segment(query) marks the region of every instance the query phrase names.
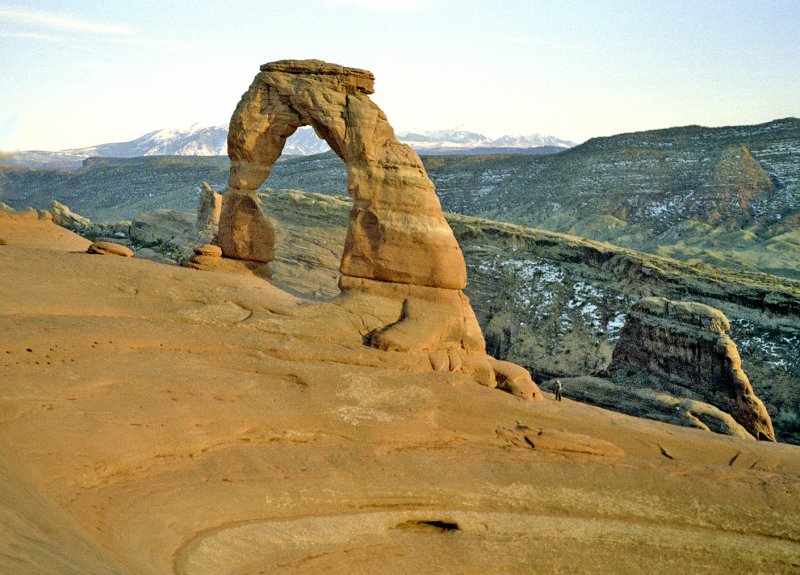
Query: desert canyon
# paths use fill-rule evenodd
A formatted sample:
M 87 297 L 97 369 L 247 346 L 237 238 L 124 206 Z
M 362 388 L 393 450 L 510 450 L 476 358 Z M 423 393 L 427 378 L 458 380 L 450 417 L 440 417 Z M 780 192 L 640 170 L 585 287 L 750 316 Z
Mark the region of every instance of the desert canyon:
M 652 298 L 637 305 L 610 369 L 626 373 L 632 365 L 652 376 L 714 387 L 713 371 L 730 386 L 710 389 L 735 416 L 731 436 L 639 418 L 542 392 L 523 367 L 491 357 L 465 289 L 468 279 L 464 256 L 417 153 L 397 140 L 384 114 L 371 100 L 371 73 L 312 60 L 264 64 L 234 113 L 229 137 L 230 179 L 221 197 L 209 188 L 201 198 L 196 254 L 182 267 L 149 261 L 106 243 L 92 242 L 53 223 L 50 211 L 0 211 L 0 517 L 0 572 L 33 574 L 250 575 L 272 573 L 800 573 L 800 447 L 774 442 L 773 426 L 740 366 L 724 315 L 706 306 Z M 307 284 L 322 276 L 287 269 L 282 223 L 268 220 L 257 192 L 293 130 L 310 124 L 345 163 L 352 202 L 337 276 L 339 293 L 305 297 L 286 286 L 302 276 Z M 678 330 L 710 369 L 694 373 L 684 348 L 671 348 L 666 330 Z

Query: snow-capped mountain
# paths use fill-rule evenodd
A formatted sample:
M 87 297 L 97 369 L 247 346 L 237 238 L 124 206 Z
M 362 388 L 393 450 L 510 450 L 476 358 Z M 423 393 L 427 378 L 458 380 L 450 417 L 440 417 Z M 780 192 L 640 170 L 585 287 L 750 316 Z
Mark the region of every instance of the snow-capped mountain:
M 227 155 L 227 126 L 202 127 L 194 125 L 187 128 L 177 128 L 156 130 L 133 140 L 125 142 L 108 143 L 82 148 L 69 149 L 58 151 L 25 151 L 9 155 L 3 158 L 3 163 L 9 165 L 52 168 L 75 169 L 79 168 L 84 160 L 90 157 L 133 157 L 161 155 L 208 156 Z
M 492 141 L 483 134 L 456 129 L 444 130 L 418 132 L 406 132 L 397 134 L 398 139 L 418 150 L 423 150 L 429 148 L 453 148 L 476 147 L 490 143 Z
M 25 151 L 3 158 L 5 164 L 40 167 L 77 168 L 88 157 L 134 157 L 159 155 L 214 156 L 227 154 L 227 126 L 205 127 L 194 125 L 187 128 L 163 129 L 151 132 L 128 142 L 107 143 L 89 147 L 50 152 L 44 151 Z M 520 136 L 505 135 L 493 140 L 482 134 L 457 129 L 447 130 L 398 133 L 398 139 L 424 154 L 528 153 L 552 153 L 574 146 L 574 142 L 539 134 Z M 291 155 L 311 155 L 325 152 L 330 149 L 326 143 L 318 138 L 311 127 L 305 126 L 298 129 L 286 142 L 284 153 Z
M 502 136 L 492 141 L 491 146 L 494 147 L 539 147 L 548 146 L 564 148 L 569 148 L 574 147 L 576 143 L 568 140 L 560 139 L 550 135 L 536 133 L 529 135 L 519 135 L 515 136 L 507 135 Z
M 309 126 L 305 126 L 300 128 L 291 136 L 287 140 L 283 150 L 283 154 L 298 155 L 310 155 L 327 152 L 330 148 L 324 140 L 319 139 L 313 129 Z
M 125 142 L 103 144 L 86 148 L 67 150 L 60 152 L 75 156 L 130 157 L 159 155 L 177 155 L 200 156 L 225 155 L 227 151 L 227 126 L 202 127 L 194 125 L 184 129 L 176 128 L 159 130 L 151 132 L 131 141 Z
M 504 135 L 496 139 L 492 139 L 480 133 L 470 132 L 457 129 L 435 131 L 399 133 L 397 138 L 422 153 L 458 153 L 465 152 L 478 153 L 482 150 L 491 149 L 494 154 L 496 150 L 510 148 L 517 149 L 556 148 L 564 149 L 576 146 L 575 142 L 561 139 L 552 136 L 539 134 L 525 135 Z

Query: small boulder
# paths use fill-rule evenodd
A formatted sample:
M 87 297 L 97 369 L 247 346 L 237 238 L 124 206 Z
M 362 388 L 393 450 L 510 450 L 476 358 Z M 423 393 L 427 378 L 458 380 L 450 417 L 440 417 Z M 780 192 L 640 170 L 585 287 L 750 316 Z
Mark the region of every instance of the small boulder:
M 197 246 L 193 248 L 194 253 L 199 256 L 218 257 L 222 257 L 222 250 L 219 246 L 211 244 L 202 244 Z
M 502 360 L 490 359 L 489 363 L 494 371 L 498 389 L 509 393 L 516 396 L 531 400 L 542 400 L 543 396 L 538 386 L 532 379 L 528 370 L 516 364 Z
M 99 241 L 91 244 L 87 250 L 87 253 L 106 255 L 115 255 L 125 257 L 134 257 L 134 251 L 123 245 L 111 242 L 103 241 Z

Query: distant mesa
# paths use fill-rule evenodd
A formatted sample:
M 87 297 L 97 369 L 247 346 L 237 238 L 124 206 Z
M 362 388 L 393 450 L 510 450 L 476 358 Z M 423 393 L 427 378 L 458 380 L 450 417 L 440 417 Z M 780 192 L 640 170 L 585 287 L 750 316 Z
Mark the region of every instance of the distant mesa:
M 339 286 L 345 299 L 372 296 L 403 301 L 402 311 L 396 322 L 371 331 L 367 339 L 370 346 L 387 351 L 430 351 L 432 369 L 467 372 L 476 380 L 491 387 L 498 385 L 519 396 L 542 398 L 526 370 L 499 362 L 493 369 L 478 322 L 464 290 L 467 278 L 464 258 L 418 155 L 411 147 L 398 141 L 383 111 L 368 98 L 373 91 L 373 76 L 370 72 L 314 60 L 285 60 L 264 65 L 232 115 L 228 138 L 228 152 L 231 162 L 228 186 L 223 195 L 216 240 L 224 259 L 197 254 L 188 265 L 218 269 L 222 261 L 236 260 L 260 267 L 264 276 L 274 256 L 275 229 L 263 213 L 256 190 L 266 181 L 288 138 L 301 126 L 310 126 L 347 165 L 348 191 L 353 200 L 340 268 Z
M 734 420 L 756 439 L 775 441 L 775 435 L 770 417 L 762 402 L 755 394 L 748 378 L 742 369 L 738 349 L 729 334 L 731 324 L 722 312 L 704 304 L 689 302 L 678 302 L 659 297 L 648 297 L 637 302 L 629 313 L 614 352 L 609 370 L 611 377 L 616 383 L 647 382 L 657 389 L 668 391 L 678 389 L 682 396 L 706 402 L 730 414 Z

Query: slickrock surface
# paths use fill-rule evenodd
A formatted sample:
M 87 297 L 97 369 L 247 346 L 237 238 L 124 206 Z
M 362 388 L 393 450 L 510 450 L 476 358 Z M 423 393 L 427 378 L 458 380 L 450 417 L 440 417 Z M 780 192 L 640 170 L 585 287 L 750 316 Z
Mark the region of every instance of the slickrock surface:
M 75 251 L 85 252 L 92 242 L 61 227 L 53 225 L 51 220 L 40 220 L 37 210 L 29 210 L 21 212 L 0 209 L 0 235 L 7 244 L 22 245 L 28 248 L 42 248 L 50 250 Z
M 663 298 L 649 297 L 636 303 L 628 315 L 617 344 L 609 370 L 614 380 L 627 377 L 631 367 L 645 369 L 658 387 L 659 380 L 690 390 L 700 399 L 728 413 L 751 434 L 758 439 L 774 441 L 775 435 L 770 417 L 762 402 L 755 394 L 746 375 L 741 368 L 741 361 L 736 345 L 729 336 L 730 324 L 722 312 L 703 304 L 688 302 L 676 302 Z
M 384 351 L 364 345 L 363 337 L 402 315 L 398 300 L 357 293 L 329 302 L 309 302 L 288 294 L 255 277 L 190 270 L 132 258 L 98 258 L 72 249 L 79 239 L 48 222 L 0 217 L 0 236 L 9 241 L 0 251 L 0 561 L 2 574 L 195 574 L 436 572 L 474 574 L 497 573 L 796 573 L 800 564 L 800 449 L 790 445 L 750 441 L 638 419 L 570 401 L 528 401 L 478 385 L 466 373 L 436 370 L 428 351 Z

